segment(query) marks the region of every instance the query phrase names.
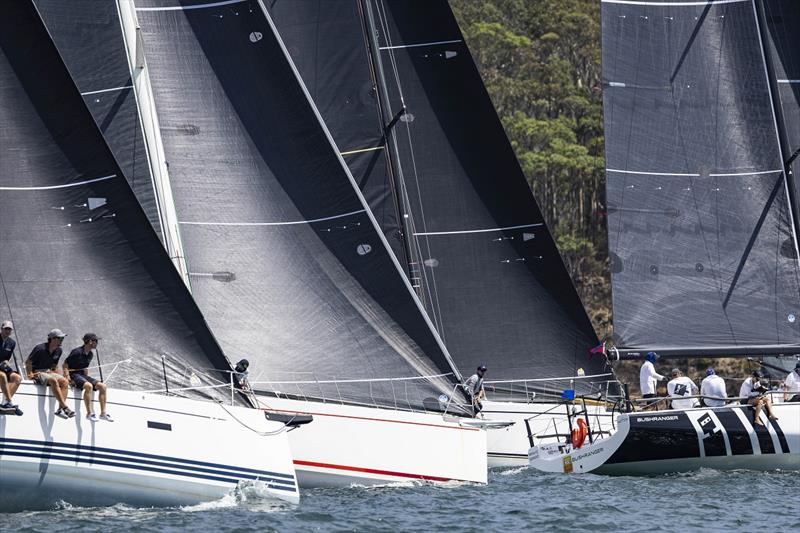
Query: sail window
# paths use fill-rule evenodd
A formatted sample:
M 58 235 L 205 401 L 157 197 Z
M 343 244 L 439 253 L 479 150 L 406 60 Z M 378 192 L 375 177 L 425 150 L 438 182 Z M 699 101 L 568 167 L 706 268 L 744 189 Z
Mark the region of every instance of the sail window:
M 255 43 L 259 41 L 263 38 L 263 34 L 261 32 L 255 31 L 250 33 L 249 38 L 250 42 Z
M 372 247 L 368 244 L 361 244 L 357 246 L 357 253 L 362 256 L 369 254 L 372 250 Z

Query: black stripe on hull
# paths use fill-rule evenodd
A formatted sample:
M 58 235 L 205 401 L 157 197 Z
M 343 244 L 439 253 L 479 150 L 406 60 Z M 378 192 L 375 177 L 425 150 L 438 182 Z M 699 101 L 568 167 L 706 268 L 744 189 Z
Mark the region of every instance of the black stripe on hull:
M 788 442 L 782 429 L 779 424 L 777 420 L 770 422 L 777 435 L 781 448 L 781 453 L 790 453 Z
M 731 410 L 719 410 L 714 412 L 725 429 L 730 443 L 732 455 L 753 455 L 753 449 L 750 438 L 750 434 L 736 414 Z

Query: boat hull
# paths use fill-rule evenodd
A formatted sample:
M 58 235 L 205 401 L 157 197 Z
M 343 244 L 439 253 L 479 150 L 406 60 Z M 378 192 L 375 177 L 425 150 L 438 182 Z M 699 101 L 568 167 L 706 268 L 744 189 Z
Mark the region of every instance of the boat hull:
M 298 480 L 300 487 L 338 487 L 354 485 L 374 485 L 416 480 L 436 482 L 460 481 L 487 483 L 486 431 L 460 424 L 457 418 L 434 414 L 277 398 L 265 398 L 260 400 L 264 409 L 277 412 L 311 414 L 315 422 L 289 434 Z
M 25 382 L 13 398 L 24 412 L 24 416 L 0 415 L 0 512 L 53 508 L 61 502 L 79 506 L 100 506 L 121 503 L 137 506 L 163 506 L 188 505 L 221 498 L 243 482 L 256 484 L 269 495 L 292 502 L 300 501 L 287 433 L 282 424 L 266 420 L 260 411 L 180 398 L 110 389 L 108 409 L 114 416 L 114 422 L 86 420 L 82 399 L 71 390 L 67 403 L 76 413 L 75 418 L 66 420 L 54 416 L 57 405 L 53 396 L 42 387 Z M 260 436 L 256 431 L 274 434 Z
M 506 420 L 515 421 L 514 425 L 504 428 L 487 431 L 488 463 L 489 467 L 514 467 L 527 466 L 530 443 L 528 436 L 528 426 L 524 423 L 527 419 L 532 434 L 569 433 L 566 408 L 565 404 L 545 403 L 502 402 L 490 400 L 484 400 L 482 413 L 485 418 L 491 420 Z M 608 431 L 612 429 L 611 414 L 606 411 L 604 404 L 586 406 L 590 413 L 590 421 L 593 430 L 601 429 Z M 554 438 L 536 439 L 536 443 L 553 442 Z
M 575 450 L 567 445 L 548 445 L 531 448 L 529 458 L 531 466 L 542 471 L 553 472 L 592 473 L 614 475 L 649 475 L 693 471 L 701 468 L 767 470 L 783 469 L 800 471 L 800 403 L 774 404 L 777 421 L 769 422 L 762 412 L 763 427 L 754 425 L 754 408 L 747 406 L 735 406 L 633 413 L 620 415 L 617 422 L 618 430 L 608 438 Z

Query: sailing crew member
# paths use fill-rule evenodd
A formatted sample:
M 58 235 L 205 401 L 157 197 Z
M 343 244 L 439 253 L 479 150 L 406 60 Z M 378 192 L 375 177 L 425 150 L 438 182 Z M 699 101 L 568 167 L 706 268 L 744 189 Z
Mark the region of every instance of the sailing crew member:
M 75 413 L 66 405 L 66 397 L 68 390 L 68 382 L 65 377 L 57 373 L 57 366 L 62 353 L 61 345 L 66 334 L 59 329 L 53 329 L 48 333 L 47 342 L 36 345 L 29 355 L 26 361 L 26 367 L 27 375 L 32 377 L 37 384 L 50 387 L 60 406 L 54 415 L 65 419 L 74 417 Z
M 704 404 L 709 407 L 717 407 L 726 405 L 727 391 L 724 379 L 717 375 L 714 368 L 710 367 L 706 370 L 706 377 L 701 381 L 700 392 Z
M 248 391 L 250 390 L 249 377 L 249 361 L 246 359 L 241 359 L 236 365 L 232 374 L 235 385 L 239 387 L 241 390 Z
M 83 337 L 83 345 L 72 350 L 64 362 L 63 367 L 64 376 L 71 381 L 75 388 L 83 391 L 83 398 L 86 409 L 86 418 L 95 423 L 99 418 L 93 410 L 93 393 L 95 389 L 99 392 L 99 400 L 101 412 L 99 419 L 112 422 L 113 419 L 106 410 L 107 394 L 107 387 L 105 383 L 88 375 L 88 368 L 92 360 L 100 338 L 95 333 L 86 333 Z
M 766 407 L 767 413 L 770 420 L 777 420 L 773 413 L 771 399 L 764 394 L 769 391 L 761 382 L 762 375 L 758 370 L 754 370 L 751 376 L 744 381 L 740 389 L 739 396 L 748 398 L 747 405 L 755 406 L 754 424 L 764 426 L 763 422 L 761 422 L 760 417 L 762 409 Z
M 13 355 L 16 346 L 16 342 L 11 336 L 13 329 L 13 325 L 11 321 L 5 320 L 0 327 L 0 388 L 6 401 L 0 405 L 2 409 L 14 410 L 18 416 L 23 414 L 17 405 L 12 403 L 12 398 L 19 386 L 22 380 L 21 375 L 10 366 L 9 362 Z
M 654 363 L 657 359 L 657 354 L 651 351 L 646 354 L 646 360 L 640 370 L 640 386 L 642 398 L 647 399 L 656 397 L 656 391 L 658 380 L 666 380 L 666 377 L 659 374 L 655 371 Z M 656 403 L 649 403 L 644 407 L 647 409 L 656 408 Z
M 674 398 L 679 398 L 689 396 L 697 395 L 699 390 L 695 383 L 689 378 L 683 375 L 679 369 L 674 368 L 671 373 L 672 379 L 668 382 L 667 387 L 669 397 Z M 697 398 L 688 398 L 684 399 L 672 399 L 672 409 L 686 409 L 699 406 L 699 402 Z
M 789 373 L 784 382 L 784 402 L 800 402 L 800 360 L 798 360 L 793 371 Z M 790 393 L 794 394 L 790 399 L 789 396 Z
M 485 391 L 483 385 L 484 379 L 484 375 L 487 369 L 486 365 L 481 365 L 477 367 L 476 373 L 471 376 L 465 381 L 464 386 L 467 393 L 471 398 L 474 411 L 476 415 L 482 410 L 482 401 L 485 397 Z

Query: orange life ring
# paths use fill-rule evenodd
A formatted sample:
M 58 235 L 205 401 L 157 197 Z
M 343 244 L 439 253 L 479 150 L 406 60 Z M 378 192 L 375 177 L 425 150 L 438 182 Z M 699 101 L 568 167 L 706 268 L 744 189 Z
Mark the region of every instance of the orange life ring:
M 588 434 L 588 426 L 586 422 L 583 418 L 577 418 L 577 428 L 573 429 L 571 434 L 572 440 L 572 446 L 574 449 L 578 449 L 582 447 Z

